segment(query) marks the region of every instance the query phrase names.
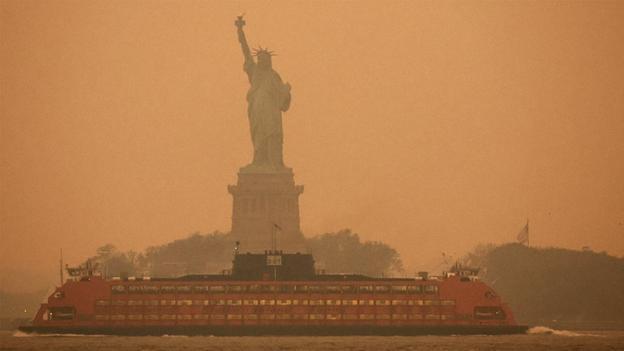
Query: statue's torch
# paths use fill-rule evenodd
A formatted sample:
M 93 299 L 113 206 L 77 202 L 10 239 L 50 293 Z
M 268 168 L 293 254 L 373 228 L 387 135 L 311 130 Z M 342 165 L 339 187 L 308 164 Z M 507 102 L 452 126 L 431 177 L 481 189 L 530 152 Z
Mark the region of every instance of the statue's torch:
M 235 22 L 235 26 L 237 26 L 240 30 L 246 24 L 245 20 L 243 18 L 244 14 L 237 16 L 237 20 Z

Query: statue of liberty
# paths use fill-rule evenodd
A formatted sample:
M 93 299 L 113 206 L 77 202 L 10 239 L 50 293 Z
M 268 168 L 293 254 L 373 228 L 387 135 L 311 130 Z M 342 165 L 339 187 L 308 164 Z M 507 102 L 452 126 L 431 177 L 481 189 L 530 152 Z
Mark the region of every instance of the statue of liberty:
M 243 30 L 245 22 L 240 15 L 235 22 L 238 34 L 238 38 L 244 55 L 244 70 L 247 74 L 251 85 L 247 95 L 249 124 L 254 151 L 252 163 L 243 169 L 250 172 L 257 171 L 265 172 L 282 171 L 286 169 L 283 160 L 283 144 L 282 113 L 288 110 L 291 101 L 290 84 L 284 84 L 280 76 L 272 67 L 272 51 L 262 47 L 255 49 L 252 55 Z M 253 56 L 257 59 L 256 63 Z

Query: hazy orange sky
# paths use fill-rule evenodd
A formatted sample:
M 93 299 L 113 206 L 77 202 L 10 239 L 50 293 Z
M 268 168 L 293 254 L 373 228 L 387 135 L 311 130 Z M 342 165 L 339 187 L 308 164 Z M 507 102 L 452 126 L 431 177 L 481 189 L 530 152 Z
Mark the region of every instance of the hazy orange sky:
M 263 45 L 275 50 L 274 67 L 293 87 L 293 103 L 284 118 L 286 163 L 294 169 L 296 181 L 306 187 L 300 199 L 303 232 L 308 236 L 349 227 L 368 240 L 382 240 L 397 248 L 411 272 L 440 258 L 442 251 L 458 256 L 482 242 L 511 242 L 529 217 L 532 246 L 584 247 L 624 256 L 624 2 L 585 1 L 369 1 L 347 2 L 317 1 L 14 1 L 0 0 L 0 148 L 0 235 L 0 288 L 13 291 L 34 289 L 57 281 L 59 247 L 64 249 L 66 261 L 75 265 L 106 242 L 137 251 L 198 232 L 229 231 L 232 200 L 225 187 L 236 182 L 236 171 L 251 160 L 245 97 L 248 86 L 234 24 L 235 16 L 246 11 L 246 34 L 252 46 Z

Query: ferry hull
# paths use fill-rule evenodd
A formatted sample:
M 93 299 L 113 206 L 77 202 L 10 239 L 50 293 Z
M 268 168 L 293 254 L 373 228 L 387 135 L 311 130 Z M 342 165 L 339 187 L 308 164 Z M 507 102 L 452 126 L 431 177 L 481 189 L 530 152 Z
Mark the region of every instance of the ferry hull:
M 454 335 L 489 335 L 522 334 L 526 332 L 529 327 L 520 325 L 460 326 L 449 326 L 444 326 L 235 326 L 149 326 L 131 327 L 127 326 L 121 327 L 62 327 L 40 326 L 20 326 L 19 330 L 26 333 L 49 334 L 115 335 L 129 336 L 194 335 L 237 336 L 270 336 L 279 335 L 302 336 L 361 336 L 365 335 L 374 336 Z

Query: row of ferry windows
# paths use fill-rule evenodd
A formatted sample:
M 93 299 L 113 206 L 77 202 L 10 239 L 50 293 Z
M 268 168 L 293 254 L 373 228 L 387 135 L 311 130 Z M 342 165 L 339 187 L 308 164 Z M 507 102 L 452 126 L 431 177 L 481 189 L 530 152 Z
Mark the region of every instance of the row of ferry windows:
M 346 285 L 342 286 L 316 285 L 198 285 L 194 286 L 182 285 L 161 286 L 153 285 L 113 285 L 111 288 L 112 293 L 118 294 L 133 293 L 161 294 L 206 293 L 243 293 L 247 292 L 254 293 L 393 293 L 416 294 L 434 294 L 438 292 L 438 285 L 364 285 L 356 286 Z
M 226 299 L 214 299 L 212 300 L 111 300 L 100 300 L 96 301 L 96 306 L 194 306 L 222 305 L 235 306 L 247 306 L 266 305 L 271 306 L 276 305 L 280 306 L 297 305 L 324 306 L 337 306 L 341 305 L 350 306 L 398 306 L 396 305 L 411 306 L 455 306 L 455 300 L 398 300 L 376 299 L 344 299 L 340 300 L 330 299 Z
M 448 314 L 192 314 L 145 314 L 147 315 L 135 314 L 126 315 L 120 314 L 114 314 L 112 315 L 96 315 L 95 320 L 194 320 L 204 320 L 208 319 L 215 320 L 342 320 L 434 320 L 444 320 L 453 319 L 455 316 Z

